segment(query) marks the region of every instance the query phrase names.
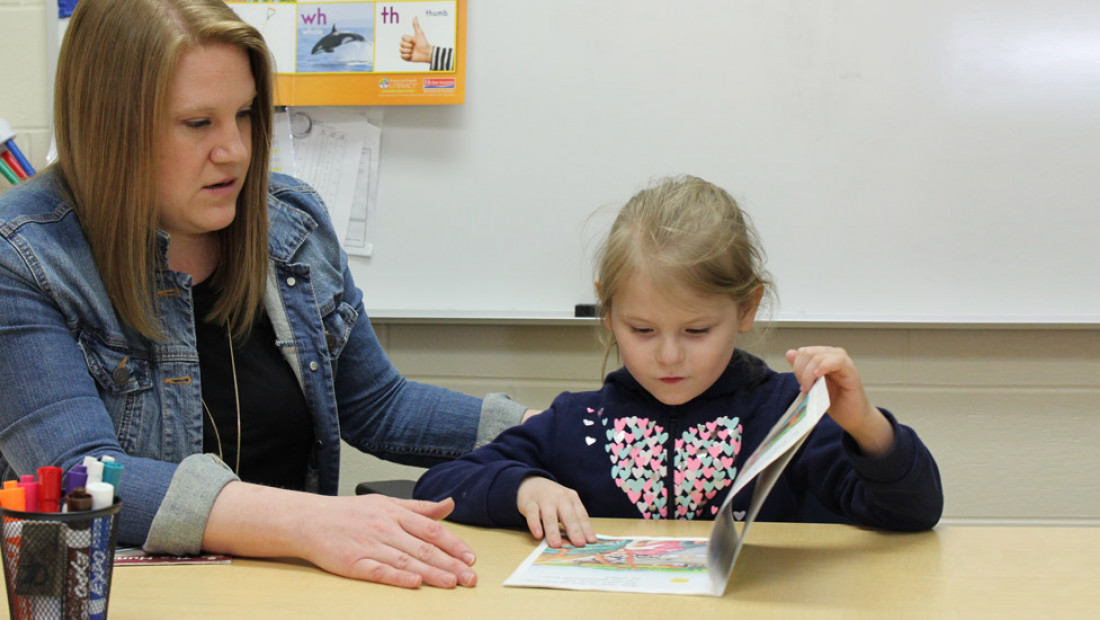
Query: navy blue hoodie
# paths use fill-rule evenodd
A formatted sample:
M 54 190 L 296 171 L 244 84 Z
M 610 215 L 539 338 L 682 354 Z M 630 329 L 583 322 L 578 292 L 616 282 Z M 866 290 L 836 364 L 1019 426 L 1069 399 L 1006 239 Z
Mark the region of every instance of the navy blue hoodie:
M 792 373 L 775 373 L 762 360 L 738 350 L 723 375 L 704 393 L 685 404 L 670 407 L 653 398 L 624 368 L 609 374 L 600 391 L 560 394 L 546 411 L 502 433 L 494 441 L 454 461 L 433 467 L 418 480 L 413 497 L 432 500 L 454 497 L 456 504 L 450 520 L 485 526 L 520 526 L 526 522 L 517 508 L 517 487 L 530 475 L 544 476 L 576 491 L 591 517 L 713 519 L 738 471 L 797 395 L 800 387 Z M 802 521 L 808 495 L 815 496 L 824 507 L 854 523 L 890 530 L 912 531 L 932 528 L 941 517 L 943 498 L 938 469 L 932 456 L 914 432 L 883 411 L 897 432 L 895 447 L 881 458 L 864 457 L 855 443 L 830 417 L 824 416 L 780 476 L 756 518 L 763 521 Z M 741 520 L 751 499 L 755 480 L 732 500 L 733 515 Z

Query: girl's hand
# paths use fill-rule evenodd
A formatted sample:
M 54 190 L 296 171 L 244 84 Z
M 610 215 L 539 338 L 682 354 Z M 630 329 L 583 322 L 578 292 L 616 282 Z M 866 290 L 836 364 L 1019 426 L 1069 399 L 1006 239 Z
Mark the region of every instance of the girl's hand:
M 548 479 L 537 476 L 530 476 L 521 482 L 517 494 L 517 508 L 526 518 L 530 532 L 537 539 L 542 539 L 545 533 L 547 545 L 553 548 L 561 548 L 562 536 L 559 527 L 559 523 L 573 546 L 582 547 L 587 543 L 597 542 L 586 510 L 576 492 Z
M 799 382 L 803 392 L 808 391 L 818 378 L 824 377 L 830 398 L 830 407 L 828 413 L 840 426 L 854 438 L 866 456 L 882 456 L 890 450 L 894 443 L 894 431 L 888 420 L 870 402 L 854 363 L 845 350 L 840 348 L 820 346 L 812 346 L 787 351 L 786 358 Z

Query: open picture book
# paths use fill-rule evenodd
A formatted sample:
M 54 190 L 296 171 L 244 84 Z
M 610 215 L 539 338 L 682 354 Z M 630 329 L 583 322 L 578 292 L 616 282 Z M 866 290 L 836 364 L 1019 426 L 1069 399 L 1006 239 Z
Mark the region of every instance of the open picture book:
M 750 526 L 774 484 L 790 460 L 829 407 L 828 393 L 822 377 L 808 392 L 799 395 L 772 428 L 756 451 L 748 457 L 732 483 L 730 491 L 717 514 L 708 538 L 634 537 L 598 536 L 598 541 L 578 548 L 565 544 L 559 549 L 549 548 L 544 540 L 505 581 L 505 586 L 722 596 Z M 754 479 L 758 479 L 748 510 L 743 514 L 734 515 L 730 501 Z

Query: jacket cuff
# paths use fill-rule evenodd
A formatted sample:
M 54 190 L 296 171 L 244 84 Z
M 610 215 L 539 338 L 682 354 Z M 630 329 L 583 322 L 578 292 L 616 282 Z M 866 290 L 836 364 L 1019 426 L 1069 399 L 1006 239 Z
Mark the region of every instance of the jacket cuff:
M 240 479 L 220 459 L 210 454 L 194 454 L 181 461 L 176 470 L 163 501 L 153 519 L 143 549 L 150 553 L 178 555 L 198 555 L 201 551 L 201 544 L 207 522 L 215 500 L 227 483 Z
M 881 483 L 892 483 L 902 480 L 911 471 L 916 452 L 917 441 L 911 428 L 898 423 L 896 419 L 889 411 L 879 408 L 894 429 L 895 441 L 890 451 L 880 457 L 870 457 L 863 455 L 854 439 L 847 432 L 843 434 L 842 443 L 856 470 L 866 479 Z
M 489 443 L 505 430 L 520 423 L 527 407 L 512 400 L 508 395 L 501 393 L 488 393 L 483 399 L 480 418 L 474 447 L 480 447 Z

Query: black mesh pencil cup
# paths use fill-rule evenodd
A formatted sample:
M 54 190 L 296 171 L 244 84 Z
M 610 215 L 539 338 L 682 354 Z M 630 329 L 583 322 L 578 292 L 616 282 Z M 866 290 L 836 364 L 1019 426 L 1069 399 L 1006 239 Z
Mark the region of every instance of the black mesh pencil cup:
M 103 509 L 66 513 L 24 512 L 0 508 L 1 529 L 3 537 L 2 556 L 10 618 L 14 620 L 56 620 L 77 619 L 101 620 L 106 619 L 121 502 L 116 498 L 112 506 Z

